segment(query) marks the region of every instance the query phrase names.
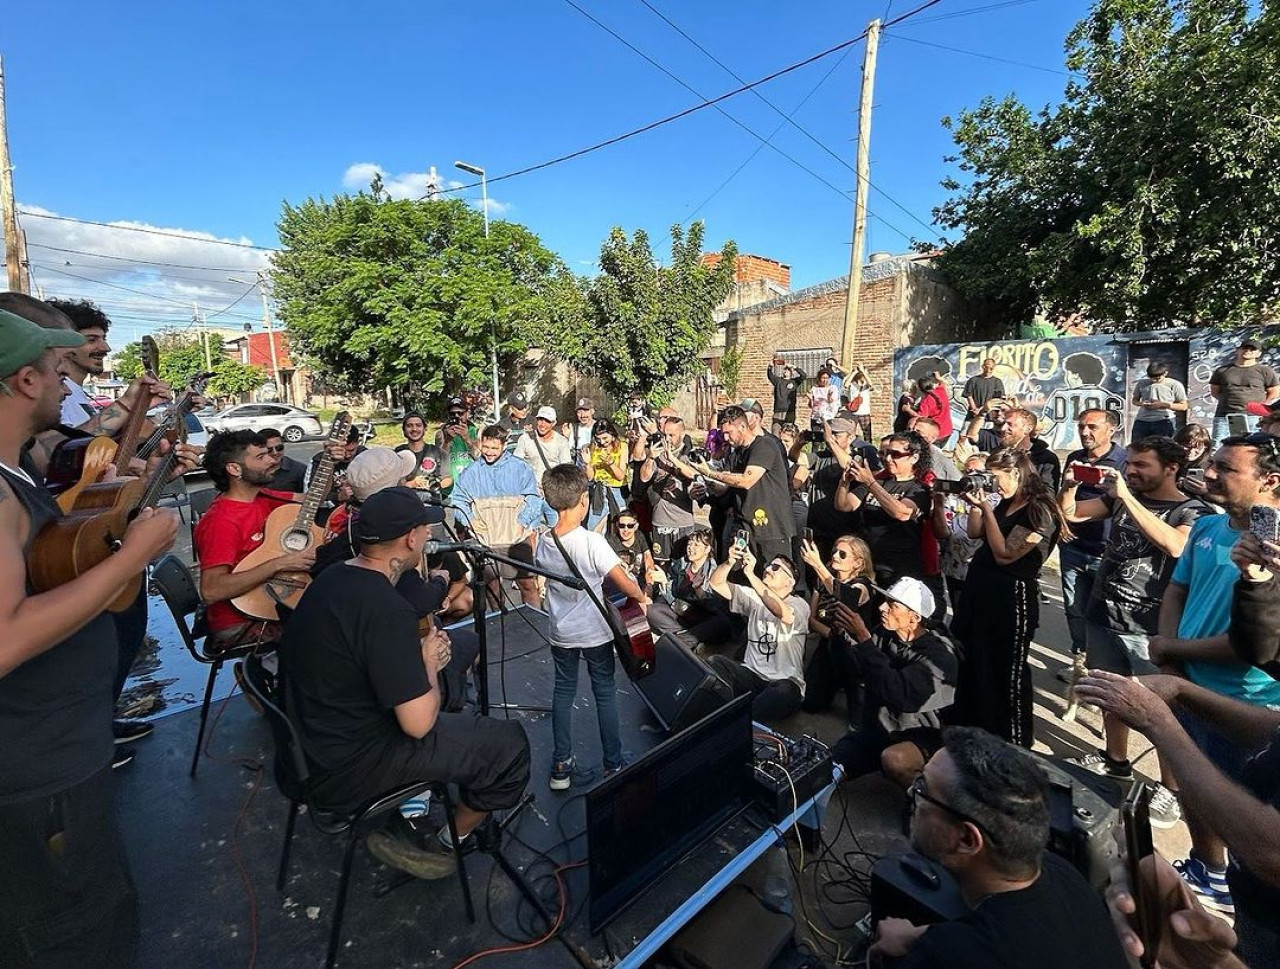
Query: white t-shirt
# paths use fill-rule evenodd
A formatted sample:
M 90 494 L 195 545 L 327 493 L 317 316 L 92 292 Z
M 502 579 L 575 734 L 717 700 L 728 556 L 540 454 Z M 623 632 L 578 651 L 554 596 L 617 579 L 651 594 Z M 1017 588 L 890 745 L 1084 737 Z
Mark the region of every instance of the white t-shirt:
M 749 587 L 733 584 L 730 611 L 747 617 L 747 643 L 744 661 L 746 667 L 767 680 L 789 679 L 796 683 L 803 694 L 805 687 L 803 671 L 806 638 L 809 624 L 809 607 L 800 596 L 788 596 L 787 603 L 793 612 L 793 623 L 786 625 L 766 607 L 758 594 Z
M 586 591 L 574 590 L 563 584 L 549 579 L 546 586 L 546 604 L 551 630 L 550 638 L 553 645 L 568 648 L 589 648 L 612 642 L 614 633 Z M 621 562 L 604 535 L 579 527 L 559 539 L 597 598 L 604 602 L 602 587 L 605 576 Z M 557 573 L 572 574 L 552 537 L 546 534 L 539 538 L 535 555 L 535 564 Z
M 814 419 L 821 418 L 832 420 L 837 416 L 840 404 L 840 395 L 839 388 L 829 383 L 826 387 L 815 385 L 810 390 L 809 399 L 811 415 Z
M 64 378 L 64 383 L 71 393 L 62 401 L 60 419 L 61 423 L 70 427 L 77 427 L 82 424 L 97 412 L 99 408 L 95 405 L 81 386 L 69 378 Z
M 549 468 L 572 461 L 570 445 L 567 439 L 557 432 L 552 432 L 550 441 L 544 441 L 538 438 L 535 445 L 536 431 L 522 434 L 516 444 L 513 452 L 514 456 L 526 462 L 533 470 L 537 481 L 538 493 L 542 494 L 542 475 Z M 539 445 L 546 458 L 545 464 L 539 450 Z
M 854 416 L 869 416 L 871 412 L 871 388 L 854 380 L 848 387 L 848 396 L 851 402 L 854 398 L 861 398 L 859 405 L 853 409 Z

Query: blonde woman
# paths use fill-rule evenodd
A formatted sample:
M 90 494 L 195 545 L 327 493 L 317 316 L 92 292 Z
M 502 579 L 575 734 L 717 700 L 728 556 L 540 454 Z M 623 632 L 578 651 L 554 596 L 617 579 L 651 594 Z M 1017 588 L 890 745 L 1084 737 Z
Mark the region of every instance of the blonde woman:
M 801 548 L 802 560 L 812 568 L 816 577 L 815 589 L 810 593 L 810 630 L 822 637 L 805 671 L 806 689 L 803 709 L 809 712 L 827 711 L 839 690 L 847 691 L 847 711 L 851 719 L 855 713 L 856 681 L 847 654 L 853 646 L 870 638 L 870 630 L 878 623 L 878 597 L 873 589 L 874 570 L 869 547 L 860 537 L 844 535 L 834 541 L 829 565 L 823 563 L 817 546 L 811 541 L 803 542 Z M 839 604 L 844 604 L 842 628 L 834 629 Z

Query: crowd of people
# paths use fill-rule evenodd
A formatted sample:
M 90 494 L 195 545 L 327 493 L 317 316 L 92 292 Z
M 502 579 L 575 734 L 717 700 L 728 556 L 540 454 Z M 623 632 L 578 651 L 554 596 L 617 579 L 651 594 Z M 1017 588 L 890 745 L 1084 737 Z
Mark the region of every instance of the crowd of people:
M 1136 894 L 1157 892 L 1166 925 L 1158 943 L 1161 966 L 1280 966 L 1280 753 L 1279 536 L 1257 526 L 1280 521 L 1280 381 L 1246 345 L 1213 379 L 1226 434 L 1173 423 L 1187 394 L 1158 364 L 1135 386 L 1136 428 L 1123 446 L 1116 412 L 1090 408 L 1077 415 L 1078 448 L 1062 461 L 1038 436 L 1037 417 L 1007 397 L 991 361 L 956 394 L 936 372 L 903 392 L 892 429 L 876 439 L 870 423 L 871 381 L 830 361 L 812 378 L 780 357 L 771 365 L 772 410 L 751 398 L 724 407 L 705 434 L 636 395 L 617 422 L 580 397 L 570 420 L 516 392 L 500 418 L 454 396 L 432 441 L 423 413 L 406 413 L 399 447 L 366 447 L 359 432 L 328 442 L 308 467 L 287 457 L 278 431 L 217 433 L 204 450 L 162 441 L 148 461 L 112 468 L 106 482 L 205 468 L 218 494 L 193 532 L 208 649 L 253 648 L 303 736 L 315 795 L 339 812 L 408 780 L 457 784 L 456 828 L 416 840 L 395 829 L 369 834 L 371 853 L 418 878 L 445 878 L 479 826 L 519 801 L 530 781 L 530 745 L 521 722 L 466 714 L 477 637 L 442 627 L 472 611 L 474 588 L 497 606 L 513 593 L 548 612 L 553 663 L 551 791 L 565 791 L 585 777 L 572 743 L 580 660 L 586 663 L 605 777 L 622 768 L 611 598 L 639 603 L 652 629 L 702 659 L 737 695 L 751 695 L 755 719 L 777 725 L 798 712 L 843 707 L 849 729 L 832 750 L 848 778 L 882 771 L 904 794 L 914 847 L 953 874 L 973 911 L 943 927 L 882 920 L 875 950 L 909 965 L 1122 965 L 1144 945 L 1132 925 Z M 38 585 L 45 527 L 68 516 L 44 484 L 50 458 L 65 440 L 116 433 L 134 411 L 169 405 L 175 390 L 145 375 L 114 404 L 98 410 L 80 386 L 103 366 L 110 321 L 95 308 L 0 293 L 0 538 L 14 553 L 0 558 L 0 861 L 10 875 L 0 893 L 0 949 L 38 967 L 91 957 L 107 966 L 128 965 L 137 930 L 136 901 L 119 834 L 110 778 L 149 727 L 113 718 L 113 706 L 146 631 L 146 593 L 134 590 L 125 608 L 106 610 L 174 540 L 178 519 L 168 510 L 139 509 L 111 555 L 52 589 Z M 1119 781 L 1131 781 L 1130 732 L 1144 733 L 1160 757 L 1149 817 L 1161 827 L 1185 818 L 1193 845 L 1187 859 L 1148 861 L 1135 884 L 1118 868 L 1105 905 L 1071 867 L 1046 854 L 1048 803 L 1043 774 L 1020 751 L 1036 740 L 1029 654 L 1042 610 L 1041 572 L 1056 551 L 1073 660 L 1066 670 L 1068 717 L 1080 702 L 1102 709 L 1105 744 L 1076 763 Z M 245 568 L 278 508 L 313 508 L 324 539 Z M 240 597 L 285 575 L 305 578 L 302 599 L 270 620 L 241 610 Z M 444 529 L 501 553 L 482 577 L 459 551 L 425 552 Z M 535 571 L 576 575 L 583 588 L 537 579 Z M 795 424 L 800 394 L 808 393 L 809 427 Z M 966 415 L 952 425 L 953 397 Z

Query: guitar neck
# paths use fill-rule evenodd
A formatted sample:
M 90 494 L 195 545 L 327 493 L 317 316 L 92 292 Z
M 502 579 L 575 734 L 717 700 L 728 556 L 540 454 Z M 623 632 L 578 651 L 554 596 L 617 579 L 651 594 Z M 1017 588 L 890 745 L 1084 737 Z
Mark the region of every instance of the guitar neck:
M 128 474 L 127 468 L 131 460 L 138 455 L 138 446 L 141 429 L 146 417 L 145 401 L 135 401 L 120 432 L 114 461 L 121 474 Z
M 188 390 L 172 404 L 164 416 L 160 419 L 151 435 L 137 448 L 136 456 L 145 460 L 153 454 L 170 429 L 176 426 L 178 421 L 185 420 L 185 415 L 190 410 L 193 398 L 193 392 Z
M 175 450 L 171 450 L 164 457 L 149 479 L 147 487 L 137 505 L 137 511 L 156 505 L 170 474 L 177 462 L 177 454 Z

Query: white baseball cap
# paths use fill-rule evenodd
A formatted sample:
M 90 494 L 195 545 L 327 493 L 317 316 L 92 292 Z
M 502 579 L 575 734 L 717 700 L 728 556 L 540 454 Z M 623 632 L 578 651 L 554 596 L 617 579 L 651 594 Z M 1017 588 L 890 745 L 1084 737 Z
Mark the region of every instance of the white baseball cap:
M 347 480 L 357 501 L 363 502 L 377 492 L 400 484 L 402 480 L 413 474 L 417 467 L 418 459 L 412 451 L 407 450 L 398 452 L 386 447 L 371 447 L 353 458 L 347 469 Z
M 895 582 L 887 589 L 876 588 L 885 598 L 900 603 L 926 620 L 933 614 L 936 604 L 934 595 L 921 580 L 910 577 L 902 577 Z
M 556 412 L 552 406 L 543 406 L 538 409 L 535 415 L 537 419 L 547 420 L 553 423 L 557 420 Z

